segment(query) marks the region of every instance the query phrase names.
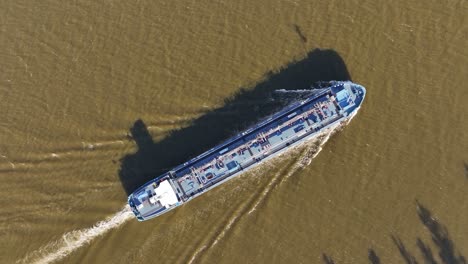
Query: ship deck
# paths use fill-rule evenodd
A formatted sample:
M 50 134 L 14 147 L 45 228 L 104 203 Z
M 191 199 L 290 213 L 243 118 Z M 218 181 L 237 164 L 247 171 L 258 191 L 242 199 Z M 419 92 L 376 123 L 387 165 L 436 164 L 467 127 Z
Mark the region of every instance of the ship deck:
M 357 97 L 353 83 L 345 83 L 324 89 L 315 97 L 292 105 L 262 122 L 220 145 L 177 167 L 172 171 L 157 178 L 136 191 L 135 195 L 139 197 L 137 203 L 140 214 L 146 217 L 158 214 L 167 208 L 151 202 L 157 183 L 170 178 L 170 182 L 178 198 L 182 201 L 186 201 L 225 180 L 236 173 L 249 167 L 274 153 L 287 147 L 291 144 L 318 131 L 322 128 L 348 115 L 359 105 L 362 98 Z
M 299 139 L 317 131 L 328 124 L 335 121 L 343 116 L 343 110 L 351 103 L 355 100 L 354 93 L 347 90 L 346 100 L 339 101 L 329 99 L 333 95 L 331 90 L 312 101 L 284 114 L 279 118 L 265 126 L 240 138 L 198 161 L 185 167 L 181 170 L 174 172 L 179 177 L 175 177 L 176 189 L 179 194 L 184 200 L 223 180 L 236 172 L 248 167 L 277 151 L 286 147 Z

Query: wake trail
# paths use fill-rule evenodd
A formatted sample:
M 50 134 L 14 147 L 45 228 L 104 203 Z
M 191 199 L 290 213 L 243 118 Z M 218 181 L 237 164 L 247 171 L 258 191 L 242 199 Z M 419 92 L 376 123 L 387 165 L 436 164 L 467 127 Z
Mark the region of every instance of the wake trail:
M 200 247 L 193 253 L 191 259 L 187 262 L 190 264 L 194 263 L 206 251 L 211 249 L 217 245 L 226 235 L 241 219 L 245 215 L 247 216 L 256 211 L 257 207 L 264 202 L 276 186 L 281 184 L 298 171 L 309 165 L 312 161 L 321 151 L 323 146 L 335 132 L 339 130 L 342 126 L 338 126 L 326 132 L 314 139 L 306 143 L 306 147 L 303 149 L 300 147 L 296 147 L 286 152 L 300 151 L 298 156 L 291 166 L 285 167 L 280 169 L 269 182 L 262 192 L 250 202 L 248 203 L 235 213 L 227 223 L 221 227 L 221 230 L 217 232 L 215 236 L 210 242 L 206 243 Z M 277 159 L 283 159 L 285 156 L 283 154 Z M 283 171 L 287 171 L 286 175 Z
M 88 244 L 96 238 L 111 230 L 119 227 L 129 220 L 133 218 L 133 214 L 127 204 L 122 210 L 104 220 L 97 223 L 93 227 L 73 231 L 66 233 L 58 240 L 49 243 L 37 250 L 26 255 L 26 257 L 16 262 L 17 263 L 30 263 L 43 264 L 55 262 L 62 259 L 81 247 Z
M 248 213 L 248 215 L 254 212 L 257 208 L 266 198 L 271 191 L 273 187 L 283 183 L 299 170 L 304 168 L 309 165 L 312 161 L 322 150 L 323 145 L 329 140 L 330 136 L 340 129 L 340 125 L 330 131 L 323 134 L 319 136 L 315 139 L 309 142 L 306 142 L 306 147 L 300 153 L 298 157 L 286 174 L 279 179 L 281 175 L 277 177 L 269 183 L 255 203 L 251 208 Z M 276 182 L 279 180 L 279 183 Z
M 336 131 L 340 129 L 340 127 L 338 127 L 325 134 L 320 136 L 317 140 L 314 141 L 312 146 L 305 149 L 299 159 L 294 165 L 292 169 L 283 177 L 280 183 L 280 184 L 287 180 L 290 177 L 297 171 L 300 169 L 302 169 L 311 164 L 312 160 L 322 151 L 325 144 Z
M 257 198 L 254 204 L 247 213 L 249 215 L 257 209 L 258 205 L 262 203 L 262 202 L 267 196 L 271 191 L 273 187 L 274 187 L 281 176 L 282 175 L 282 171 L 281 171 L 275 175 L 275 176 L 268 184 L 264 189 L 262 193 Z
M 188 264 L 192 264 L 206 251 L 211 249 L 217 245 L 233 227 L 245 214 L 247 210 L 249 210 L 252 201 L 251 201 L 242 206 L 237 210 L 234 213 L 226 224 L 223 223 L 218 229 L 211 237 L 211 239 L 207 241 L 201 246 L 193 253 L 191 258 L 188 262 Z M 270 186 L 281 176 L 282 172 L 280 171 L 275 174 L 275 175 L 270 181 L 266 188 L 269 189 L 269 185 Z M 267 164 L 261 164 L 264 166 Z M 253 198 L 254 200 L 257 198 Z M 257 174 L 256 172 L 253 173 Z
M 252 201 L 246 204 L 242 209 L 238 211 L 240 213 L 235 214 L 223 228 L 222 230 L 214 240 L 210 247 L 211 248 L 215 246 L 219 241 L 223 239 L 227 232 L 232 228 L 234 224 L 236 224 L 249 208 L 250 206 L 250 209 L 247 214 L 250 214 L 258 205 L 259 201 L 263 200 L 270 192 L 272 188 L 278 181 L 281 177 L 282 173 L 285 168 L 281 168 L 279 172 L 276 173 L 274 177 L 270 180 L 268 184 L 264 189 L 262 193 L 259 198 L 253 198 L 253 201 L 257 201 L 254 206 L 251 206 L 252 202 Z M 265 166 L 268 164 L 263 164 L 261 165 Z

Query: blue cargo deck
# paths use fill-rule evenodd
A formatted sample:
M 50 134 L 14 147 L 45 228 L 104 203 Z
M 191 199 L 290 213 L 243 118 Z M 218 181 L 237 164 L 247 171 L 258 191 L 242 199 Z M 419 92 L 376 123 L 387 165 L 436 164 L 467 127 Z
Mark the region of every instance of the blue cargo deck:
M 292 144 L 305 138 L 309 138 L 316 134 L 323 128 L 335 122 L 339 122 L 352 114 L 360 105 L 366 92 L 363 87 L 350 82 L 339 82 L 331 87 L 317 90 L 311 98 L 291 105 L 263 121 L 210 150 L 173 169 L 167 173 L 144 185 L 129 196 L 129 203 L 140 221 L 152 218 L 189 200 L 236 175 L 278 152 L 286 148 Z

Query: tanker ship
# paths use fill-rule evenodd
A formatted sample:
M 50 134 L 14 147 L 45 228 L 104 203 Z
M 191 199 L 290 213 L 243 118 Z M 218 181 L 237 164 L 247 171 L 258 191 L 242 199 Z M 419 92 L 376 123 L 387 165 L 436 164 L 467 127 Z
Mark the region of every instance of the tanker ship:
M 149 181 L 129 195 L 128 202 L 137 219 L 143 221 L 156 217 L 174 209 L 252 168 L 293 147 L 318 137 L 349 121 L 358 111 L 367 93 L 363 86 L 349 81 L 336 81 L 330 83 L 328 87 L 312 90 L 312 95 L 305 99 L 291 104 L 279 111 L 269 116 L 262 121 L 196 157 Z

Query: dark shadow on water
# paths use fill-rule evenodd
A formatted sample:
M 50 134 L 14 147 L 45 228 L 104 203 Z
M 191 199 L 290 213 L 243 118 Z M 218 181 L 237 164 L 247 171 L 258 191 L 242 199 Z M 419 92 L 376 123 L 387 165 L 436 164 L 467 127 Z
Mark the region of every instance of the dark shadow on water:
M 466 162 L 464 162 L 464 173 L 467 180 L 468 178 L 468 163 Z
M 398 249 L 400 253 L 406 264 L 416 264 L 418 263 L 415 258 L 415 257 L 411 255 L 411 254 L 406 248 L 403 242 L 397 237 L 392 235 L 391 237 L 394 243 Z
M 380 264 L 381 262 L 380 263 L 380 258 L 378 257 L 376 253 L 373 249 L 369 249 L 368 254 L 368 258 L 371 264 Z
M 448 264 L 462 264 L 466 263 L 466 258 L 456 253 L 453 241 L 450 238 L 446 227 L 439 223 L 437 219 L 432 216 L 431 212 L 417 201 L 416 200 L 417 206 L 418 215 L 421 221 L 429 231 L 430 231 L 433 243 L 436 245 L 439 251 L 439 256 L 443 263 Z
M 325 254 L 322 254 L 322 258 L 325 264 L 335 264 L 335 263 L 332 258 Z
M 417 242 L 416 242 L 419 249 L 420 250 L 424 260 L 426 264 L 437 264 L 437 263 L 434 258 L 431 250 L 429 246 L 424 243 L 420 238 L 417 238 Z
M 295 31 L 298 35 L 303 43 L 307 43 L 307 38 L 303 32 L 302 31 L 299 25 L 295 24 L 293 24 L 293 26 L 295 30 Z
M 137 152 L 125 156 L 120 160 L 121 164 L 119 175 L 122 185 L 128 195 L 137 188 L 146 182 L 201 153 L 240 131 L 283 106 L 284 102 L 272 99 L 272 94 L 275 90 L 284 89 L 309 89 L 311 85 L 320 81 L 343 80 L 352 80 L 343 60 L 336 51 L 315 49 L 309 52 L 303 59 L 293 62 L 276 72 L 267 73 L 265 79 L 252 87 L 241 87 L 233 97 L 226 99 L 223 107 L 214 110 L 193 121 L 191 126 L 174 131 L 160 142 L 154 142 L 143 120 L 137 120 L 129 131 L 138 148 Z
M 438 256 L 441 262 L 437 261 L 428 245 L 419 238 L 416 239 L 416 245 L 419 250 L 423 260 L 421 263 L 430 264 L 435 264 L 439 263 L 446 264 L 467 264 L 466 258 L 458 252 L 455 248 L 454 242 L 451 240 L 446 227 L 441 224 L 431 213 L 428 209 L 416 201 L 416 210 L 422 224 L 424 225 L 431 235 L 432 241 L 438 251 Z M 406 264 L 417 264 L 418 262 L 415 256 L 410 253 L 401 239 L 391 234 L 391 239 L 392 239 L 401 256 Z M 381 263 L 379 258 L 375 252 L 370 248 L 368 257 L 371 264 Z M 324 257 L 323 259 L 325 264 L 329 263 Z M 328 255 L 327 259 L 331 259 Z

